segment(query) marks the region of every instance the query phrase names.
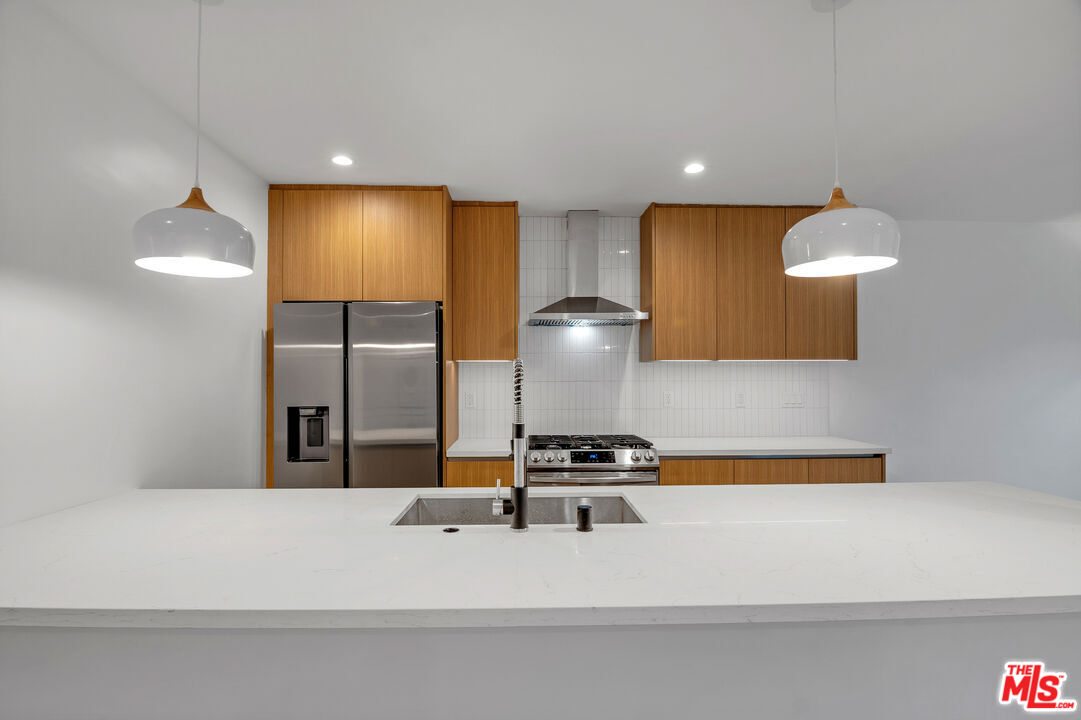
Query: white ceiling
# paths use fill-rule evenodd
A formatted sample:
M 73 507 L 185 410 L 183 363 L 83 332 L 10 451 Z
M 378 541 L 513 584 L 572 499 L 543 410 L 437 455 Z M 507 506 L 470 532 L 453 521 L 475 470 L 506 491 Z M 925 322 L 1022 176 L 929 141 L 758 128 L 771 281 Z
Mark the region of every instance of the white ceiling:
M 204 131 L 269 182 L 447 184 L 456 199 L 520 200 L 522 214 L 552 214 L 576 207 L 637 216 L 649 202 L 816 203 L 826 200 L 832 179 L 830 16 L 812 10 L 811 0 L 654 0 L 463 0 L 227 0 L 204 10 Z M 841 178 L 850 199 L 909 219 L 1057 220 L 1081 214 L 1081 0 L 856 0 L 839 12 Z M 186 116 L 192 113 L 195 5 L 187 0 L 40 0 L 92 46 Z M 352 168 L 332 166 L 328 157 L 342 151 L 355 158 Z M 701 176 L 684 176 L 682 166 L 693 159 L 708 165 Z

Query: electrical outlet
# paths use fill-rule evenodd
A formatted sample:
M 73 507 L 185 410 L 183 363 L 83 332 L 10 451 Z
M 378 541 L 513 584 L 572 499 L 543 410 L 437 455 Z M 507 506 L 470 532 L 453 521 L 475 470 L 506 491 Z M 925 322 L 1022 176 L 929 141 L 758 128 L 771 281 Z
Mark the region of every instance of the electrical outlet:
M 468 409 L 472 409 L 476 407 L 476 401 L 475 394 L 471 392 L 467 392 L 465 395 L 465 407 Z
M 783 395 L 782 402 L 782 407 L 803 407 L 803 395 L 798 393 L 787 393 Z
M 736 408 L 746 408 L 746 397 L 744 392 L 737 392 L 734 396 L 734 404 Z
M 662 404 L 664 408 L 669 408 L 673 407 L 674 403 L 673 394 L 671 391 L 665 391 L 662 395 Z

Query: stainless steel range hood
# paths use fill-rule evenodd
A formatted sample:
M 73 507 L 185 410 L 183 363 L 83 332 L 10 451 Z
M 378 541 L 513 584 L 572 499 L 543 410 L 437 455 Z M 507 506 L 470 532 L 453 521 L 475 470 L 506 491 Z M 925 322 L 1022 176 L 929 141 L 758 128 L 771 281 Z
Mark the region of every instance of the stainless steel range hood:
M 568 296 L 537 311 L 530 314 L 529 325 L 540 326 L 573 326 L 632 325 L 648 318 L 648 313 L 642 312 L 599 296 L 599 246 L 598 211 L 568 211 L 567 267 L 567 288 Z

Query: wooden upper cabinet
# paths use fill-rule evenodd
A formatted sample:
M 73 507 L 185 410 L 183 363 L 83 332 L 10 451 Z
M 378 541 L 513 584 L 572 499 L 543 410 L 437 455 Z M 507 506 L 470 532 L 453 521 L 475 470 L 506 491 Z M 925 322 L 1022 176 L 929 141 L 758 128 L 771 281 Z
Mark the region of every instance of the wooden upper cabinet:
M 717 296 L 717 359 L 782 359 L 786 357 L 785 317 L 786 311 L 786 283 L 780 243 L 786 231 L 784 208 L 756 207 L 717 208 L 716 292 Z
M 450 203 L 445 188 L 382 188 L 370 186 L 272 186 L 272 192 L 280 192 L 283 200 L 280 218 L 282 300 L 287 301 L 445 301 L 444 290 L 450 233 Z
M 856 324 L 857 288 L 855 275 L 836 278 L 795 278 L 784 275 L 780 244 L 787 229 L 819 208 L 801 207 L 651 205 L 641 217 L 641 305 L 651 317 L 640 325 L 640 360 L 855 359 L 857 355 Z
M 361 268 L 364 194 L 357 190 L 285 190 L 282 194 L 281 233 L 281 267 L 282 299 L 286 301 L 342 301 L 363 299 L 364 287 Z
M 517 203 L 461 203 L 453 207 L 452 307 L 454 330 L 454 360 L 513 360 L 517 355 L 518 307 L 518 220 Z
M 641 288 L 644 309 L 651 316 L 644 325 L 641 338 L 641 355 L 643 360 L 700 360 L 717 359 L 717 291 L 716 274 L 717 252 L 717 210 L 712 207 L 651 206 L 642 217 Z
M 375 301 L 443 301 L 443 256 L 444 238 L 443 195 L 440 190 L 365 190 L 363 206 L 364 241 L 362 266 L 364 299 Z
M 827 278 L 799 278 L 786 276 L 786 356 L 791 359 L 857 359 L 856 315 L 857 299 L 857 281 L 855 275 Z M 819 208 L 786 208 L 786 230 L 815 212 Z

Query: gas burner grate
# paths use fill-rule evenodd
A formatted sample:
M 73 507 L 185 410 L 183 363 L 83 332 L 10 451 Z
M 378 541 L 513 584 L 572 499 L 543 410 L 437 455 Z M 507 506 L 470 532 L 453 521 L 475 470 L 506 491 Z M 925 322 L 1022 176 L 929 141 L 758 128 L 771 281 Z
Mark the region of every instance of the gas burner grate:
M 636 435 L 622 434 L 617 435 L 603 435 L 599 437 L 612 448 L 644 449 L 652 447 L 651 443 Z
M 645 449 L 653 447 L 651 443 L 636 435 L 626 434 L 577 434 L 575 435 L 529 435 L 528 440 L 528 449 L 535 450 L 584 449 Z
M 575 447 L 574 442 L 570 436 L 564 435 L 530 435 L 528 438 L 528 445 L 529 449 L 569 449 Z

